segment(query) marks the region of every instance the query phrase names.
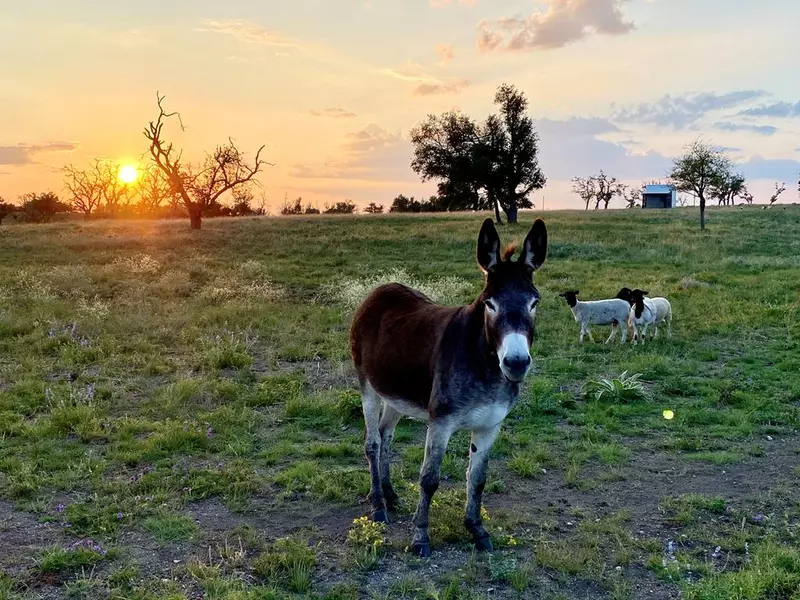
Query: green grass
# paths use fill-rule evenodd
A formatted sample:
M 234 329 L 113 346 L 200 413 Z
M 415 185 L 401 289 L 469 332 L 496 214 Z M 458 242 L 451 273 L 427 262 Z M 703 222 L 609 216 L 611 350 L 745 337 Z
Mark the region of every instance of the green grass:
M 446 303 L 471 302 L 482 287 L 473 250 L 482 215 L 207 220 L 201 232 L 190 232 L 182 222 L 73 222 L 0 228 L 0 540 L 15 540 L 0 558 L 0 598 L 22 598 L 37 585 L 53 597 L 188 598 L 307 598 L 400 597 L 479 598 L 491 586 L 500 594 L 571 598 L 596 585 L 610 598 L 630 598 L 656 574 L 666 596 L 682 591 L 689 598 L 729 598 L 716 590 L 749 590 L 740 598 L 771 598 L 791 585 L 800 511 L 796 489 L 800 400 L 799 210 L 709 210 L 709 229 L 700 233 L 693 210 L 546 213 L 550 244 L 548 260 L 535 278 L 542 295 L 533 354 L 535 366 L 492 451 L 485 500 L 486 523 L 499 552 L 490 558 L 474 556 L 462 523 L 469 434 L 453 436 L 431 517 L 431 536 L 441 571 L 423 586 L 418 583 L 420 562 L 408 555 L 408 523 L 416 498 L 425 427 L 403 420 L 396 433 L 393 476 L 404 507 L 384 533 L 353 525 L 365 513 L 369 479 L 363 456 L 363 418 L 348 350 L 348 327 L 353 308 L 370 287 L 389 279 L 405 281 Z M 672 301 L 675 333 L 642 347 L 577 343 L 578 327 L 558 292 L 575 287 L 587 299 L 613 296 L 621 286 L 646 288 Z M 533 218 L 525 215 L 522 224 L 499 229 L 503 242 L 522 239 Z M 75 544 L 90 537 L 106 554 Z M 676 543 L 674 558 L 664 550 L 668 539 Z

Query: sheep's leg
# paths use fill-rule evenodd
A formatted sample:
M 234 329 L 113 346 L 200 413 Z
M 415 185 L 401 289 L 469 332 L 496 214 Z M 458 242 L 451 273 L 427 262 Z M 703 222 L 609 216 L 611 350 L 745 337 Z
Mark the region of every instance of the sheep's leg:
M 610 343 L 614 338 L 617 332 L 617 327 L 616 323 L 612 323 L 611 328 L 611 332 L 605 343 L 606 344 Z
M 672 337 L 671 328 L 671 315 L 667 320 L 666 322 L 667 326 L 667 337 L 670 338 Z
M 647 333 L 648 324 L 646 322 L 641 329 L 640 337 L 642 346 L 646 345 L 645 344 Z
M 620 343 L 625 344 L 627 340 L 628 330 L 628 324 L 624 322 L 620 322 L 621 335 L 621 339 Z
M 581 327 L 579 340 L 582 345 L 584 343 L 585 329 L 582 325 Z
M 635 347 L 638 343 L 639 339 L 639 327 L 634 323 L 632 327 L 633 329 L 633 344 Z
M 587 325 L 586 331 L 588 335 L 589 339 L 591 343 L 594 343 L 595 341 L 591 332 L 591 331 Z
M 652 339 L 655 340 L 658 336 L 658 324 L 655 324 L 654 327 L 654 332 L 652 336 Z

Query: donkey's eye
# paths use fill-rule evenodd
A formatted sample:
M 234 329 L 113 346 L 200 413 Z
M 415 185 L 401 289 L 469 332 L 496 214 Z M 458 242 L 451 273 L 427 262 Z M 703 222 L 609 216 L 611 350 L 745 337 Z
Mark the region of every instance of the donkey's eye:
M 498 311 L 497 305 L 491 300 L 488 299 L 483 302 L 491 314 L 492 313 L 497 313 Z

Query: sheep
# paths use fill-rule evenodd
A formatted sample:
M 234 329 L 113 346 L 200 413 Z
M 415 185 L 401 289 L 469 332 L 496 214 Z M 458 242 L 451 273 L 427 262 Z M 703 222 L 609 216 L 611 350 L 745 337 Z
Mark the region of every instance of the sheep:
M 671 330 L 672 310 L 671 305 L 667 299 L 662 297 L 650 298 L 646 297 L 649 292 L 639 289 L 635 289 L 630 292 L 630 319 L 633 329 L 633 344 L 637 345 L 637 339 L 641 339 L 642 346 L 644 345 L 648 326 L 654 326 L 653 340 L 658 336 L 658 326 L 664 322 L 667 327 L 667 336 L 671 339 Z M 638 334 L 641 327 L 641 335 Z
M 621 330 L 621 344 L 625 343 L 627 339 L 630 305 L 626 301 L 619 299 L 609 299 L 593 301 L 578 301 L 577 297 L 580 292 L 577 290 L 564 292 L 558 295 L 564 297 L 576 320 L 581 325 L 580 336 L 580 343 L 584 342 L 584 335 L 588 334 L 590 341 L 594 341 L 589 325 L 612 325 L 611 334 L 605 343 L 607 344 L 615 337 L 618 325 Z

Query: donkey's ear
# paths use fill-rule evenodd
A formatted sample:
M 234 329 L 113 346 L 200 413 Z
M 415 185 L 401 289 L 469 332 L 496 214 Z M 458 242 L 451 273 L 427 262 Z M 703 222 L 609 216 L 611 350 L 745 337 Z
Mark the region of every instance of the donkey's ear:
M 481 269 L 485 272 L 491 271 L 500 261 L 500 241 L 499 236 L 492 219 L 487 217 L 483 223 L 478 237 L 477 250 L 477 261 Z
M 546 226 L 542 219 L 537 219 L 523 242 L 522 251 L 518 261 L 527 265 L 534 271 L 540 268 L 545 261 L 547 252 L 547 247 L 548 243 Z

